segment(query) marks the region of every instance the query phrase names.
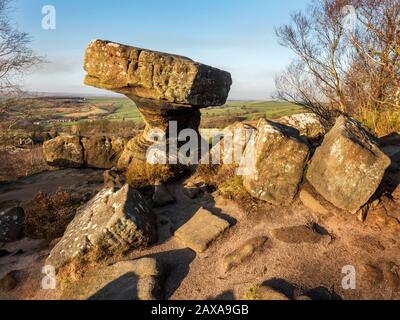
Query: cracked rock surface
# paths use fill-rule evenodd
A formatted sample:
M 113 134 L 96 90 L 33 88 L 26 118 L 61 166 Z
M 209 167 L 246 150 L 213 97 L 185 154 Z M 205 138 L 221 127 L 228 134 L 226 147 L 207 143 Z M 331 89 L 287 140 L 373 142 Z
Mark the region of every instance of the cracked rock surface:
M 111 188 L 102 190 L 90 201 L 79 210 L 75 218 L 70 224 L 61 240 L 52 250 L 46 262 L 47 265 L 52 265 L 57 269 L 68 263 L 77 257 L 83 256 L 96 248 L 106 249 L 109 252 L 118 252 L 123 248 L 135 249 L 136 248 L 144 247 L 156 241 L 157 235 L 154 215 L 144 198 L 140 193 L 126 184 L 123 188 L 117 191 Z

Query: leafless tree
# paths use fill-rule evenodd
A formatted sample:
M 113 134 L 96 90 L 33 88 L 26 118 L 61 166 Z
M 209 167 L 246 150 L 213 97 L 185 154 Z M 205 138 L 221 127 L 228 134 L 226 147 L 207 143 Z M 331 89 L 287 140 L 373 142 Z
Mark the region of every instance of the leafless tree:
M 9 113 L 9 109 L 16 103 L 15 99 L 22 90 L 20 83 L 21 76 L 25 74 L 34 66 L 44 61 L 43 58 L 35 54 L 31 48 L 29 47 L 31 40 L 28 34 L 17 29 L 9 17 L 11 0 L 0 0 L 0 95 L 4 98 L 0 102 L 0 120 L 5 120 Z M 12 101 L 9 99 L 4 99 L 5 96 L 9 98 L 10 94 L 12 97 Z
M 292 14 L 292 23 L 279 27 L 276 31 L 280 44 L 292 50 L 297 56 L 297 60 L 293 63 L 280 75 L 276 79 L 277 97 L 303 106 L 316 113 L 331 123 L 338 113 L 359 113 L 365 110 L 379 110 L 383 108 L 399 108 L 399 48 L 400 0 L 314 0 L 305 13 L 301 12 Z M 349 30 L 344 22 L 347 13 L 344 9 L 349 7 L 354 8 L 356 12 L 354 30 Z

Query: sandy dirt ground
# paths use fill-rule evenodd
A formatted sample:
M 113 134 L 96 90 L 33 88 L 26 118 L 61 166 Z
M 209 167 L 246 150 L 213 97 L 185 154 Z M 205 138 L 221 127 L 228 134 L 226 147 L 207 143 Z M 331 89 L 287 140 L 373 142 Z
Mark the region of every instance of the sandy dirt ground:
M 367 222 L 363 223 L 357 220 L 356 216 L 338 210 L 314 193 L 310 186 L 304 185 L 329 211 L 325 214 L 315 213 L 305 207 L 297 197 L 291 205 L 279 207 L 267 205 L 257 212 L 245 212 L 234 202 L 223 198 L 216 192 L 211 194 L 204 192 L 195 199 L 188 198 L 183 191 L 184 180 L 167 185 L 170 191 L 175 195 L 177 202 L 168 206 L 155 209 L 159 231 L 159 242 L 146 250 L 131 253 L 126 259 L 149 256 L 156 257 L 167 267 L 168 273 L 165 284 L 165 294 L 167 299 L 242 299 L 248 290 L 258 284 L 268 284 L 293 299 L 306 292 L 315 299 L 400 299 L 400 284 L 399 277 L 400 255 L 399 230 L 382 225 Z M 41 290 L 41 283 L 43 276 L 41 269 L 49 252 L 49 246 L 42 241 L 24 240 L 0 247 L 14 254 L 0 258 L 0 275 L 12 270 L 18 270 L 19 286 L 10 292 L 0 294 L 1 299 L 56 299 L 60 297 L 59 290 Z M 23 202 L 29 200 L 38 190 L 53 191 L 56 187 L 75 188 L 91 185 L 101 188 L 101 172 L 90 170 L 66 170 L 41 174 L 16 183 L 0 187 L 0 202 Z M 182 245 L 174 236 L 174 232 L 194 215 L 201 206 L 230 222 L 231 227 L 212 243 L 204 253 L 198 254 Z M 323 234 L 320 242 L 315 244 L 303 243 L 290 244 L 280 241 L 272 233 L 278 228 L 316 223 Z M 228 273 L 222 272 L 222 258 L 247 240 L 257 236 L 264 236 L 269 239 L 252 257 Z M 356 273 L 356 289 L 346 290 L 342 288 L 342 279 L 347 275 L 342 273 L 344 266 L 354 266 Z M 369 265 L 382 271 L 383 277 L 371 274 Z M 385 271 L 390 269 L 391 274 L 387 277 Z

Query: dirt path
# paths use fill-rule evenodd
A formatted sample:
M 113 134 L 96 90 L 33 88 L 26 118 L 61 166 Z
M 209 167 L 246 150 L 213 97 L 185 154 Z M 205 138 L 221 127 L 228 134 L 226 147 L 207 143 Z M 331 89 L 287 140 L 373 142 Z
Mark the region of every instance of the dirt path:
M 26 178 L 22 178 L 16 181 L 0 185 L 0 209 L 11 204 L 16 204 L 23 203 L 30 200 L 40 191 L 45 193 L 49 193 L 53 192 L 59 188 L 64 189 L 72 189 L 84 186 L 95 185 L 100 185 L 103 183 L 102 170 L 84 169 L 65 169 L 67 170 L 50 171 L 37 174 Z
M 167 185 L 169 190 L 176 196 L 177 202 L 166 207 L 155 209 L 160 237 L 159 242 L 146 250 L 134 252 L 127 258 L 137 258 L 147 256 L 153 256 L 159 259 L 167 266 L 169 271 L 165 286 L 166 298 L 171 299 L 241 299 L 250 288 L 258 284 L 266 283 L 284 292 L 290 297 L 295 297 L 310 290 L 314 298 L 369 299 L 400 299 L 400 283 L 398 271 L 400 264 L 400 245 L 397 233 L 388 227 L 365 224 L 358 221 L 355 216 L 337 210 L 321 198 L 313 194 L 329 211 L 325 214 L 315 213 L 303 206 L 298 197 L 292 205 L 286 207 L 266 206 L 259 213 L 242 211 L 235 202 L 221 198 L 217 193 L 203 193 L 196 199 L 190 199 L 183 192 L 183 181 Z M 7 298 L 32 299 L 55 299 L 61 294 L 57 291 L 40 290 L 40 282 L 43 276 L 40 271 L 50 249 L 39 242 L 23 242 L 12 244 L 13 248 L 6 246 L 1 249 L 17 251 L 18 246 L 25 246 L 24 253 L 8 258 L 0 258 L 0 271 L 11 270 L 23 270 L 24 283 L 10 294 Z M 58 187 L 75 187 L 81 184 L 98 184 L 101 179 L 101 172 L 89 170 L 66 170 L 38 175 L 17 183 L 0 187 L 0 201 L 22 201 L 29 198 L 38 190 L 50 191 Z M 202 254 L 196 254 L 174 238 L 174 231 L 190 219 L 201 206 L 232 223 L 231 227 Z M 235 269 L 226 274 L 221 271 L 222 258 L 247 240 L 256 236 L 266 236 L 268 240 L 258 253 Z M 278 228 L 304 225 L 315 223 L 327 233 L 319 243 L 285 243 L 275 237 L 273 231 Z M 342 288 L 343 267 L 351 265 L 356 269 L 356 290 L 346 290 Z M 378 271 L 374 274 L 368 266 L 376 267 Z M 392 276 L 387 276 L 389 268 Z

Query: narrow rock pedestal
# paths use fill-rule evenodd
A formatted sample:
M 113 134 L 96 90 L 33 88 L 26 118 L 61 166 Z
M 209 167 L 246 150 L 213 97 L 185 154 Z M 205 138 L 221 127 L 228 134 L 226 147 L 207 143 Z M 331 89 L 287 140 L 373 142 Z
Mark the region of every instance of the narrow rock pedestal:
M 118 165 L 119 169 L 128 169 L 128 180 L 148 170 L 149 161 L 147 152 L 154 143 L 152 136 L 155 128 L 164 134 L 166 139 L 166 150 L 163 155 L 157 155 L 169 159 L 176 154 L 170 154 L 170 140 L 176 138 L 170 135 L 170 126 L 176 125 L 178 132 L 184 129 L 193 129 L 197 134 L 200 121 L 200 108 L 223 105 L 226 101 L 232 82 L 231 75 L 224 71 L 195 62 L 185 57 L 142 49 L 102 40 L 93 40 L 86 50 L 84 67 L 87 72 L 85 79 L 85 84 L 123 94 L 134 101 L 144 119 L 146 126 L 143 134 L 135 138 L 129 142 L 119 160 Z M 163 180 L 161 176 L 156 180 Z

